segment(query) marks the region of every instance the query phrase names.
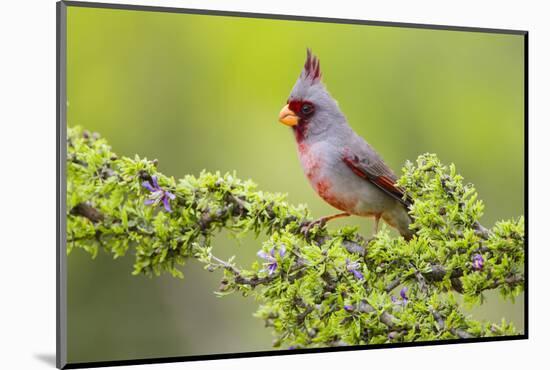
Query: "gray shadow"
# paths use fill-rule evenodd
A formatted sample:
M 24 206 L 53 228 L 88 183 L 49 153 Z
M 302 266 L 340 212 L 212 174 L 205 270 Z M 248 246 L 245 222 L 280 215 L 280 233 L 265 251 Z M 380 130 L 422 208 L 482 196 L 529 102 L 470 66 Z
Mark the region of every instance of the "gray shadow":
M 49 353 L 45 354 L 34 354 L 34 357 L 39 360 L 48 365 L 53 366 L 51 367 L 56 367 L 56 355 L 54 354 Z

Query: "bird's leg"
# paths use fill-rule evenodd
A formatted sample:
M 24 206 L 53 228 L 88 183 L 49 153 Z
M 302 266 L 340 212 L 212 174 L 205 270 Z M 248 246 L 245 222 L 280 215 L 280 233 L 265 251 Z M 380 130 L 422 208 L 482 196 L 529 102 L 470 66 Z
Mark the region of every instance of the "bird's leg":
M 344 213 L 340 213 L 328 216 L 323 217 L 313 222 L 318 222 L 324 225 L 325 224 L 329 221 L 334 219 L 339 218 L 351 216 L 352 215 L 346 212 L 342 212 Z
M 377 234 L 379 225 L 379 221 L 381 216 L 382 215 L 379 214 L 375 215 L 374 219 L 373 236 L 373 237 Z
M 376 239 L 376 235 L 378 231 L 379 223 L 381 216 L 381 214 L 375 214 L 374 216 L 373 233 L 371 237 L 367 239 L 366 240 L 367 244 Z
M 317 225 L 323 226 L 329 221 L 337 218 L 346 217 L 352 215 L 346 212 L 342 212 L 344 213 L 340 213 L 328 216 L 325 216 L 318 219 L 310 222 L 305 225 L 302 229 L 303 234 L 307 234 L 311 228 Z

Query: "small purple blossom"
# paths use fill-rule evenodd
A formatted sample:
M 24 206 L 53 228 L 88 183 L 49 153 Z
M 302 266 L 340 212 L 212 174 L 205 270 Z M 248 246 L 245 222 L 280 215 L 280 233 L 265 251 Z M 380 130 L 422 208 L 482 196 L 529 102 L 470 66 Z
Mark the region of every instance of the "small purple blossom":
M 350 312 L 354 310 L 354 306 L 352 305 L 345 305 L 343 306 L 346 311 Z
M 350 262 L 349 259 L 346 259 L 346 265 L 347 271 L 352 273 L 358 280 L 362 280 L 364 279 L 364 275 L 359 271 L 360 265 L 358 262 Z
M 400 291 L 400 295 L 405 305 L 408 301 L 408 298 L 406 294 L 408 290 L 408 287 L 403 287 Z
M 177 197 L 172 193 L 163 189 L 159 186 L 157 176 L 151 176 L 151 181 L 143 181 L 142 186 L 151 192 L 150 197 L 144 201 L 144 205 L 158 205 L 161 201 L 164 207 L 167 212 L 172 212 L 170 205 L 170 200 L 173 200 Z
M 473 257 L 473 262 L 472 262 L 474 270 L 476 270 L 478 271 L 483 269 L 484 261 L 483 256 L 480 254 L 475 254 Z
M 261 250 L 257 253 L 258 257 L 259 257 L 267 261 L 265 264 L 267 265 L 266 268 L 261 271 L 268 271 L 268 275 L 271 275 L 277 270 L 278 266 L 278 261 L 277 263 L 275 248 L 272 248 L 269 253 L 267 253 Z M 279 249 L 278 253 L 281 259 L 284 257 L 286 253 L 286 249 L 284 243 Z
M 393 296 L 390 297 L 391 301 L 395 304 L 400 305 L 405 305 L 408 303 L 409 299 L 407 295 L 408 287 L 404 287 L 399 291 L 401 292 L 399 294 L 401 298 L 399 300 L 397 297 Z

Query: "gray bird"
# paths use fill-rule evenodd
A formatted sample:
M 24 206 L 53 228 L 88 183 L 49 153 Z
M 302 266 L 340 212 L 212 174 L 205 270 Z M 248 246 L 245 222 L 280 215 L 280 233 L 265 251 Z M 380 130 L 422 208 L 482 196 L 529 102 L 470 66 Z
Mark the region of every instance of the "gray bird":
M 303 170 L 311 185 L 320 197 L 332 206 L 344 212 L 318 219 L 316 223 L 324 223 L 335 218 L 355 215 L 375 218 L 374 230 L 376 234 L 380 218 L 397 230 L 406 239 L 410 239 L 413 234 L 409 227 L 411 220 L 407 209 L 412 203 L 395 183 L 397 178 L 375 150 L 361 137 L 357 135 L 349 125 L 337 103 L 331 96 L 322 82 L 319 60 L 308 49 L 305 65 L 291 92 L 286 104 L 279 114 L 279 121 L 292 128 L 298 148 L 299 157 Z

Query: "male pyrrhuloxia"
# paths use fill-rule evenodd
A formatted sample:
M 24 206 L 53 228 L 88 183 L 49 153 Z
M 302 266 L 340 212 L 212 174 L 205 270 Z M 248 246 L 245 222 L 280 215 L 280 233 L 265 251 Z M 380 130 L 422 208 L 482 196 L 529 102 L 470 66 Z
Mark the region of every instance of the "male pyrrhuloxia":
M 408 211 L 411 201 L 405 195 L 402 189 L 395 185 L 396 176 L 372 147 L 352 130 L 337 103 L 331 96 L 321 81 L 320 61 L 308 49 L 306 62 L 300 75 L 290 94 L 287 103 L 280 112 L 279 122 L 292 127 L 298 147 L 299 158 L 305 174 L 318 195 L 331 205 L 344 212 L 321 218 L 317 222 L 325 222 L 334 218 L 354 215 L 373 217 L 375 222 L 374 228 L 376 233 L 380 217 L 408 240 L 413 234 L 409 227 L 411 221 Z

